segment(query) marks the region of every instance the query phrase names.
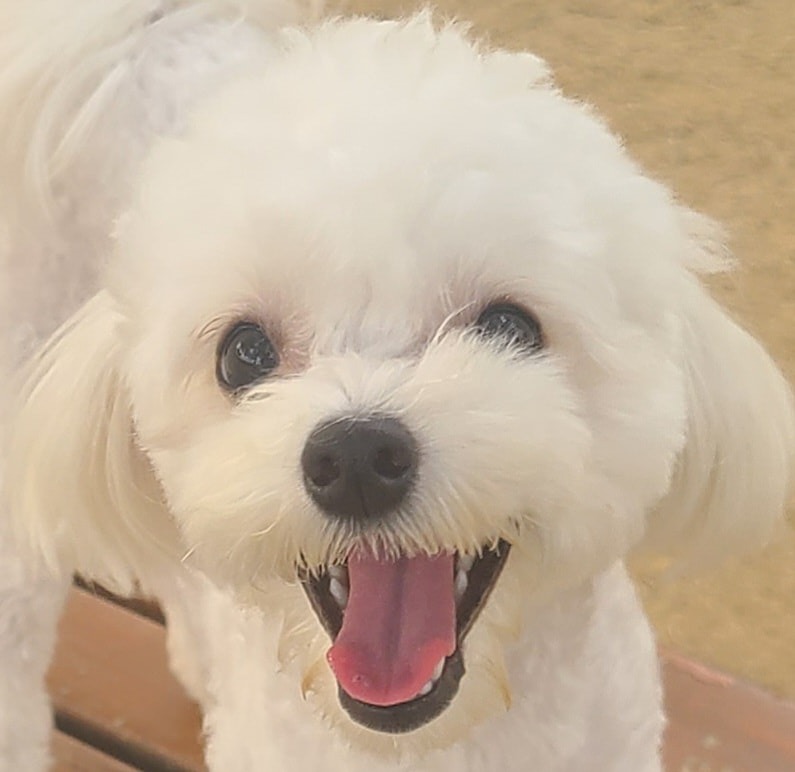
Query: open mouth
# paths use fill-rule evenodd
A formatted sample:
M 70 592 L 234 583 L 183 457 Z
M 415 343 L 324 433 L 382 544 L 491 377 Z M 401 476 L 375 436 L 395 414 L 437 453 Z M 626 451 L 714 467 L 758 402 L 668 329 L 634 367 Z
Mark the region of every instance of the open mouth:
M 302 583 L 313 608 L 333 642 L 326 656 L 338 682 L 340 703 L 353 720 L 372 730 L 388 733 L 404 733 L 419 728 L 441 714 L 454 698 L 465 669 L 461 645 L 486 603 L 506 561 L 511 545 L 501 539 L 494 549 L 486 549 L 478 556 L 440 553 L 436 555 L 383 559 L 363 551 L 355 551 L 344 565 L 331 566 L 314 576 L 303 577 Z

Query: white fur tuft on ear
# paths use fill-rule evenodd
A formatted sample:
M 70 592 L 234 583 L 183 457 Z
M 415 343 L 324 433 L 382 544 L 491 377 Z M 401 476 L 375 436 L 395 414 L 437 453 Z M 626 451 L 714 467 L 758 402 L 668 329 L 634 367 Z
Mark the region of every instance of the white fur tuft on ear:
M 688 282 L 681 301 L 683 310 L 682 348 L 688 406 L 687 434 L 668 494 L 651 518 L 645 547 L 671 549 L 689 564 L 710 562 L 729 554 L 747 552 L 765 545 L 782 521 L 789 495 L 795 456 L 795 418 L 791 390 L 776 366 L 760 344 L 728 318 L 715 301 L 694 280 Z
M 144 566 L 149 570 L 157 566 L 159 559 L 173 556 L 178 548 L 177 530 L 163 503 L 157 482 L 146 458 L 136 445 L 128 397 L 118 370 L 118 337 L 121 315 L 107 292 L 99 292 L 55 334 L 28 369 L 18 405 L 12 416 L 8 457 L 8 484 L 11 513 L 21 537 L 56 573 L 78 571 L 120 590 L 127 590 Z

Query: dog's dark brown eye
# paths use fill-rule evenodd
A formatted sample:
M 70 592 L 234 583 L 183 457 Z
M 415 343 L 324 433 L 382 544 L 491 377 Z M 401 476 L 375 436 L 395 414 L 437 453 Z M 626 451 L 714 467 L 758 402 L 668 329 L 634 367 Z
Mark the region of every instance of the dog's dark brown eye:
M 278 354 L 273 344 L 265 333 L 259 326 L 252 323 L 241 323 L 234 327 L 222 341 L 218 349 L 216 371 L 218 380 L 222 387 L 229 391 L 235 391 L 257 383 L 272 373 L 279 363 Z
M 479 316 L 474 326 L 476 331 L 480 337 L 497 341 L 501 344 L 526 353 L 534 353 L 543 347 L 544 339 L 541 326 L 537 319 L 527 311 L 512 304 L 502 303 L 488 306 Z

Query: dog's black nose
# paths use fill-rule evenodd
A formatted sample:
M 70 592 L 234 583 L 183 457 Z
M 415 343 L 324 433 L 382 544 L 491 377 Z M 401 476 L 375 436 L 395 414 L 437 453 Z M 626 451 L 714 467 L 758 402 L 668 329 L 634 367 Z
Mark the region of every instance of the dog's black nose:
M 362 524 L 378 520 L 396 509 L 406 497 L 416 477 L 419 455 L 417 444 L 412 434 L 398 419 L 388 416 L 355 417 L 349 416 L 327 422 L 316 427 L 307 440 L 301 457 L 305 488 L 320 508 L 329 515 Z

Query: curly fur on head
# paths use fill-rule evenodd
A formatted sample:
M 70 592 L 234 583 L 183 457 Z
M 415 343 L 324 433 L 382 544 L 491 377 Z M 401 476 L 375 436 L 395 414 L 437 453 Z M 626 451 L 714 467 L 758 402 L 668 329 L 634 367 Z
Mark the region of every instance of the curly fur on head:
M 309 704 L 355 745 L 386 758 L 409 758 L 458 743 L 513 702 L 512 717 L 532 715 L 516 664 L 539 654 L 527 632 L 591 641 L 599 607 L 624 580 L 610 568 L 643 541 L 679 547 L 696 562 L 763 543 L 779 521 L 788 491 L 795 435 L 790 391 L 764 350 L 724 314 L 698 283 L 697 273 L 723 267 L 715 226 L 678 205 L 667 190 L 643 174 L 596 116 L 552 87 L 545 65 L 533 56 L 482 50 L 455 26 L 435 27 L 427 13 L 403 22 L 334 20 L 313 28 L 263 32 L 259 23 L 226 24 L 227 3 L 176 4 L 150 28 L 140 28 L 143 2 L 126 2 L 130 23 L 86 2 L 101 38 L 66 52 L 63 88 L 38 75 L 32 104 L 12 130 L 6 167 L 26 135 L 32 137 L 12 178 L 48 190 L 51 231 L 41 243 L 59 243 L 58 266 L 9 267 L 9 276 L 32 293 L 46 267 L 53 288 L 79 258 L 85 275 L 107 260 L 94 296 L 64 324 L 31 365 L 13 425 L 11 508 L 21 531 L 53 568 L 74 569 L 122 584 L 189 563 L 274 621 L 280 633 L 269 651 L 311 696 Z M 296 583 L 302 572 L 320 573 L 365 546 L 388 555 L 479 554 L 503 540 L 513 545 L 507 564 L 466 642 L 467 675 L 451 705 L 436 720 L 398 740 L 356 726 L 339 707 L 332 673 L 322 657 L 328 640 Z M 329 418 L 375 415 L 396 416 L 417 440 L 421 460 L 412 492 L 388 519 L 369 529 L 322 513 L 306 490 L 300 458 L 308 436 Z M 258 383 L 233 395 L 219 386 L 217 356 L 225 336 L 240 320 L 261 326 L 278 351 L 279 367 Z M 476 331 L 483 309 L 503 303 L 531 312 L 543 329 L 543 346 L 529 353 Z M 12 261 L 31 240 L 26 202 L 10 222 Z M 132 114 L 144 120 L 141 135 L 116 148 Z M 631 638 L 652 662 L 644 624 L 638 620 Z M 627 589 L 627 617 L 642 619 Z M 649 664 L 647 687 L 653 705 L 657 687 Z M 118 221 L 112 239 L 100 225 Z M 16 302 L 16 327 L 28 321 Z

